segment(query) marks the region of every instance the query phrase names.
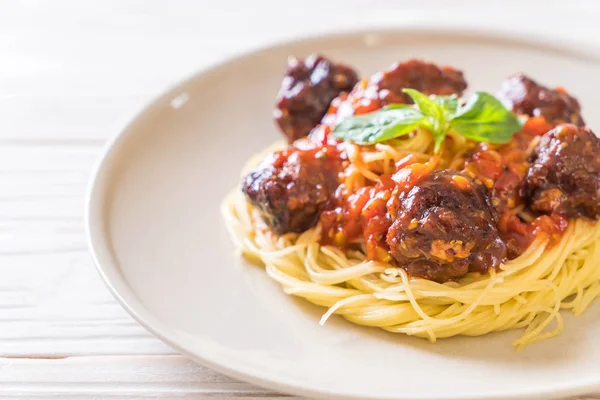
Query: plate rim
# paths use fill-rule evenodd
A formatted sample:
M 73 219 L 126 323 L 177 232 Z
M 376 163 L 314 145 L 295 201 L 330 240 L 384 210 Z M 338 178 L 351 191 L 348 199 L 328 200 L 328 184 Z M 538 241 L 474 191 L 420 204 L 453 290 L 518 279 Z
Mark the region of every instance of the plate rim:
M 272 379 L 267 375 L 229 365 L 215 357 L 207 356 L 208 350 L 201 355 L 179 344 L 162 324 L 142 303 L 137 301 L 137 295 L 122 276 L 120 267 L 116 263 L 102 264 L 102 253 L 111 248 L 110 239 L 103 231 L 104 222 L 94 216 L 102 214 L 102 201 L 106 196 L 107 189 L 100 188 L 100 179 L 110 165 L 110 160 L 129 135 L 138 121 L 142 120 L 156 107 L 175 96 L 179 90 L 195 80 L 225 67 L 272 50 L 313 42 L 339 40 L 370 35 L 386 36 L 410 33 L 435 35 L 448 34 L 454 37 L 477 38 L 540 48 L 581 58 L 600 61 L 600 47 L 591 43 L 583 43 L 561 36 L 561 41 L 557 43 L 558 34 L 528 32 L 525 40 L 522 31 L 517 32 L 501 25 L 486 25 L 465 21 L 466 25 L 458 28 L 452 23 L 422 19 L 407 22 L 403 25 L 374 27 L 364 26 L 336 29 L 325 34 L 318 32 L 293 38 L 274 41 L 242 51 L 199 69 L 194 74 L 176 82 L 148 101 L 123 123 L 118 131 L 109 138 L 103 147 L 92 169 L 85 194 L 84 225 L 86 240 L 94 265 L 109 291 L 125 310 L 147 331 L 192 360 L 226 375 L 272 390 L 297 395 L 336 400 L 351 399 L 366 399 L 362 396 L 324 390 L 307 389 L 297 382 L 289 379 Z M 600 375 L 594 379 L 560 382 L 544 388 L 528 388 L 515 393 L 488 393 L 456 397 L 450 394 L 444 398 L 420 397 L 417 400 L 513 400 L 538 398 L 544 394 L 552 398 L 580 395 L 600 390 Z M 121 293 L 117 287 L 121 283 L 116 283 L 107 272 L 110 268 L 120 277 L 128 293 Z M 367 399 L 410 400 L 404 396 L 369 397 Z

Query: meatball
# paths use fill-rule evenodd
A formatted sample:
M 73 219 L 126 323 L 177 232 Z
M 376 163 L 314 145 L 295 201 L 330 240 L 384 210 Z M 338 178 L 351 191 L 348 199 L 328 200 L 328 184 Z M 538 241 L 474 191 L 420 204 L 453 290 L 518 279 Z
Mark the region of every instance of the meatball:
M 369 90 L 375 90 L 377 93 L 377 97 L 383 105 L 394 103 L 399 103 L 412 104 L 412 99 L 406 94 L 401 91 L 405 88 L 412 88 L 428 95 L 434 94 L 439 95 L 446 95 L 457 94 L 459 97 L 467 87 L 467 85 L 462 72 L 453 68 L 445 66 L 439 67 L 434 64 L 425 62 L 421 60 L 410 60 L 402 63 L 395 63 L 388 69 L 373 76 L 369 83 Z
M 525 197 L 532 210 L 542 213 L 559 213 L 571 217 L 584 217 L 596 219 L 600 218 L 600 140 L 590 129 L 569 124 L 562 124 L 543 135 L 532 156 L 533 163 L 527 174 L 524 187 Z
M 501 88 L 497 95 L 509 109 L 518 114 L 523 114 L 535 117 L 543 116 L 551 124 L 570 123 L 580 126 L 585 124 L 580 114 L 580 106 L 578 101 L 561 89 L 553 90 L 543 86 L 523 74 L 515 74 L 507 79 L 502 83 Z
M 485 186 L 466 175 L 452 170 L 435 171 L 415 184 L 411 189 L 395 192 L 388 204 L 388 211 L 393 222 L 387 234 L 386 241 L 395 260 L 413 277 L 420 277 L 439 282 L 457 279 L 469 272 L 485 272 L 489 269 L 499 266 L 506 258 L 506 246 L 499 236 L 496 211 L 492 208 Z
M 282 234 L 290 232 L 300 233 L 314 226 L 318 220 L 321 212 L 330 201 L 338 184 L 337 178 L 341 165 L 339 158 L 332 157 L 320 151 L 294 149 L 273 154 L 242 179 L 242 190 L 252 204 L 259 208 L 263 221 L 277 234 Z
M 312 55 L 302 61 L 294 57 L 289 58 L 286 72 L 279 91 L 274 117 L 281 130 L 287 137 L 290 143 L 299 138 L 306 136 L 319 123 L 326 113 L 332 100 L 342 92 L 349 92 L 358 81 L 358 76 L 355 70 L 345 65 L 335 64 L 323 56 Z

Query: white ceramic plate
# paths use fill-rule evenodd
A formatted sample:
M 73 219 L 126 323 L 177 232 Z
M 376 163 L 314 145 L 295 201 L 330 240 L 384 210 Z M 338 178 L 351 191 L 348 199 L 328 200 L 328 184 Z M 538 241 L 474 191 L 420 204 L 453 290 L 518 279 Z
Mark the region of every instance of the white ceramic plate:
M 420 339 L 359 327 L 334 316 L 323 328 L 317 323 L 324 310 L 283 294 L 278 285 L 268 279 L 263 270 L 238 258 L 222 223 L 218 207 L 224 195 L 237 183 L 242 165 L 249 156 L 279 138 L 270 115 L 288 54 L 303 56 L 315 51 L 357 67 L 364 77 L 400 58 L 419 57 L 464 69 L 470 88 L 494 91 L 505 76 L 522 70 L 544 83 L 565 86 L 582 101 L 587 124 L 600 129 L 598 90 L 592 83 L 600 73 L 600 64 L 592 51 L 576 52 L 546 44 L 515 41 L 506 36 L 450 31 L 406 30 L 348 34 L 284 44 L 237 58 L 197 75 L 171 90 L 145 109 L 109 146 L 97 170 L 89 194 L 87 216 L 88 235 L 96 263 L 107 284 L 126 309 L 148 329 L 186 355 L 217 370 L 260 385 L 287 392 L 325 398 L 380 399 L 492 399 L 550 398 L 600 390 L 600 304 L 596 304 L 578 319 L 566 316 L 565 331 L 557 338 L 534 345 L 517 354 L 510 344 L 520 333 L 509 332 L 476 338 L 453 338 L 432 344 Z

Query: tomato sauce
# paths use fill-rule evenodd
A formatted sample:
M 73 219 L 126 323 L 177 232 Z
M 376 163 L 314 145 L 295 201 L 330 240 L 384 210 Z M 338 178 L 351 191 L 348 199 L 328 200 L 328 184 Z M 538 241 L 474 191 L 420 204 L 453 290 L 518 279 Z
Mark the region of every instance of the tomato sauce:
M 343 247 L 356 242 L 362 239 L 365 243 L 368 259 L 386 262 L 392 261 L 386 241 L 386 235 L 392 223 L 388 210 L 390 203 L 397 199 L 394 192 L 409 190 L 417 183 L 431 173 L 434 165 L 417 163 L 414 157 L 409 156 L 397 163 L 397 171 L 394 175 L 382 174 L 379 181 L 373 185 L 362 187 L 352 194 L 345 196 L 343 185 L 338 188 L 332 209 L 322 212 L 320 220 L 324 234 L 322 240 L 324 244 L 330 244 Z
M 541 136 L 554 126 L 541 116 L 527 118 L 521 131 L 515 134 L 509 143 L 502 145 L 480 143 L 466 158 L 462 172 L 479 179 L 488 189 L 492 198 L 492 203 L 498 214 L 498 228 L 507 246 L 509 259 L 518 257 L 540 233 L 547 235 L 554 241 L 559 239 L 567 226 L 567 218 L 558 214 L 538 216 L 526 221 L 519 217 L 519 211 L 525 208 L 522 187 L 530 165 L 529 156 Z M 355 193 L 347 194 L 342 185 L 337 191 L 331 207 L 322 213 L 320 219 L 323 229 L 323 243 L 339 246 L 347 246 L 363 240 L 366 245 L 368 259 L 390 261 L 389 249 L 385 239 L 386 233 L 392 222 L 386 208 L 394 190 L 408 190 L 419 180 L 431 172 L 433 166 L 423 167 L 412 154 L 396 162 L 396 175 L 382 175 L 381 181 L 359 189 Z M 321 126 L 309 135 L 310 142 L 332 149 L 338 154 L 342 153 L 340 142 L 331 135 L 332 130 L 338 122 L 350 116 L 368 113 L 381 108 L 382 103 L 371 90 L 366 80 L 361 80 L 350 93 L 342 93 L 331 104 Z
M 515 134 L 509 143 L 502 145 L 479 144 L 467 157 L 462 172 L 477 178 L 487 187 L 492 198 L 492 203 L 498 214 L 498 226 L 502 239 L 506 242 L 510 259 L 518 257 L 540 233 L 547 235 L 554 241 L 559 239 L 567 226 L 567 218 L 558 214 L 536 216 L 528 222 L 519 217 L 518 211 L 525 208 L 522 190 L 523 183 L 530 165 L 529 154 L 541 136 L 553 127 L 544 117 L 531 117 L 526 120 L 521 131 Z M 369 260 L 390 261 L 389 250 L 385 240 L 386 233 L 392 222 L 385 206 L 395 190 L 407 190 L 432 170 L 421 166 L 413 155 L 409 155 L 395 163 L 397 173 L 393 176 L 383 175 L 379 183 L 361 188 L 352 194 L 346 194 L 342 186 L 337 192 L 331 208 L 323 212 L 320 219 L 323 229 L 323 243 L 344 246 L 364 240 Z M 366 80 L 359 82 L 350 94 L 343 93 L 333 101 L 321 127 L 311 133 L 311 141 L 335 148 L 339 153 L 339 141 L 329 134 L 337 122 L 349 116 L 371 112 L 381 107 L 381 103 L 373 93 L 369 93 Z
M 525 207 L 522 189 L 530 164 L 529 157 L 532 149 L 538 141 L 541 136 L 553 127 L 542 117 L 531 117 L 525 123 L 521 131 L 515 134 L 509 143 L 499 146 L 492 146 L 486 143 L 481 143 L 465 162 L 465 172 L 475 176 L 481 180 L 491 192 L 493 205 L 499 213 L 499 220 L 498 227 L 502 237 L 507 245 L 509 260 L 518 257 L 532 242 L 539 234 L 547 234 L 553 240 L 557 240 L 567 227 L 567 218 L 558 214 L 538 216 L 527 222 L 520 218 L 517 212 Z

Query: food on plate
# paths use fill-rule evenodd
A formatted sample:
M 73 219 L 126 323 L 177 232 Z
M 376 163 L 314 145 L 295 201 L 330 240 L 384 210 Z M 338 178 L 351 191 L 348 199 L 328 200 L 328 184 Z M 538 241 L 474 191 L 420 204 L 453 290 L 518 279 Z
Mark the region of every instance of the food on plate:
M 557 127 L 544 134 L 532 154 L 532 165 L 529 170 L 526 178 L 524 187 L 531 209 L 538 212 L 547 213 L 555 212 L 570 217 L 585 217 L 596 220 L 600 215 L 600 142 L 590 129 L 566 124 Z
M 326 113 L 332 100 L 341 93 L 350 91 L 359 79 L 355 70 L 342 64 L 336 64 L 323 56 L 313 55 L 303 60 L 299 60 L 293 56 L 288 59 L 288 66 L 277 99 L 277 104 L 274 113 L 276 122 L 290 143 L 297 139 L 305 136 L 318 124 Z
M 499 98 L 504 100 L 509 108 L 516 113 L 523 114 L 533 117 L 543 117 L 551 123 L 555 123 L 565 122 L 575 124 L 579 126 L 584 126 L 585 124 L 580 114 L 580 107 L 579 102 L 562 88 L 550 89 L 539 84 L 523 74 L 515 74 L 504 81 L 498 94 Z
M 293 149 L 269 155 L 263 162 L 244 177 L 242 184 L 242 190 L 248 199 L 260 212 L 262 220 L 276 233 L 281 234 L 288 232 L 300 233 L 315 225 L 319 218 L 321 211 L 326 207 L 338 185 L 337 176 L 341 168 L 341 162 L 335 155 L 330 157 L 316 155 L 322 150 L 317 148 L 307 151 Z
M 382 106 L 394 103 L 413 103 L 411 97 L 402 91 L 406 88 L 412 88 L 428 95 L 447 95 L 456 94 L 460 96 L 467 87 L 467 83 L 464 79 L 462 72 L 448 66 L 438 67 L 437 65 L 416 59 L 405 62 L 395 63 L 389 68 L 381 72 L 374 75 L 369 81 L 366 90 L 373 93 L 376 98 L 380 100 Z
M 292 57 L 277 100 L 275 117 L 286 140 L 276 144 L 250 160 L 242 173 L 241 183 L 223 202 L 222 212 L 232 237 L 244 256 L 265 266 L 267 274 L 279 283 L 286 292 L 327 308 L 322 323 L 335 313 L 355 323 L 432 340 L 459 335 L 477 336 L 496 331 L 523 328 L 522 336 L 514 342 L 518 350 L 531 343 L 557 335 L 564 328 L 560 309 L 570 309 L 579 316 L 600 292 L 600 140 L 583 122 L 579 102 L 563 89 L 548 89 L 522 74 L 509 76 L 496 96 L 482 91 L 463 96 L 467 84 L 461 70 L 420 60 L 401 61 L 367 79 L 358 79 L 353 69 L 314 54 L 303 61 Z
M 409 190 L 395 189 L 387 203 L 387 209 L 391 223 L 386 235 L 386 240 L 391 256 L 413 277 L 420 277 L 439 282 L 444 282 L 464 276 L 468 271 L 486 273 L 489 268 L 497 268 L 506 257 L 506 246 L 500 238 L 497 226 L 497 216 L 484 185 L 465 174 L 449 169 L 433 171 L 412 186 Z

